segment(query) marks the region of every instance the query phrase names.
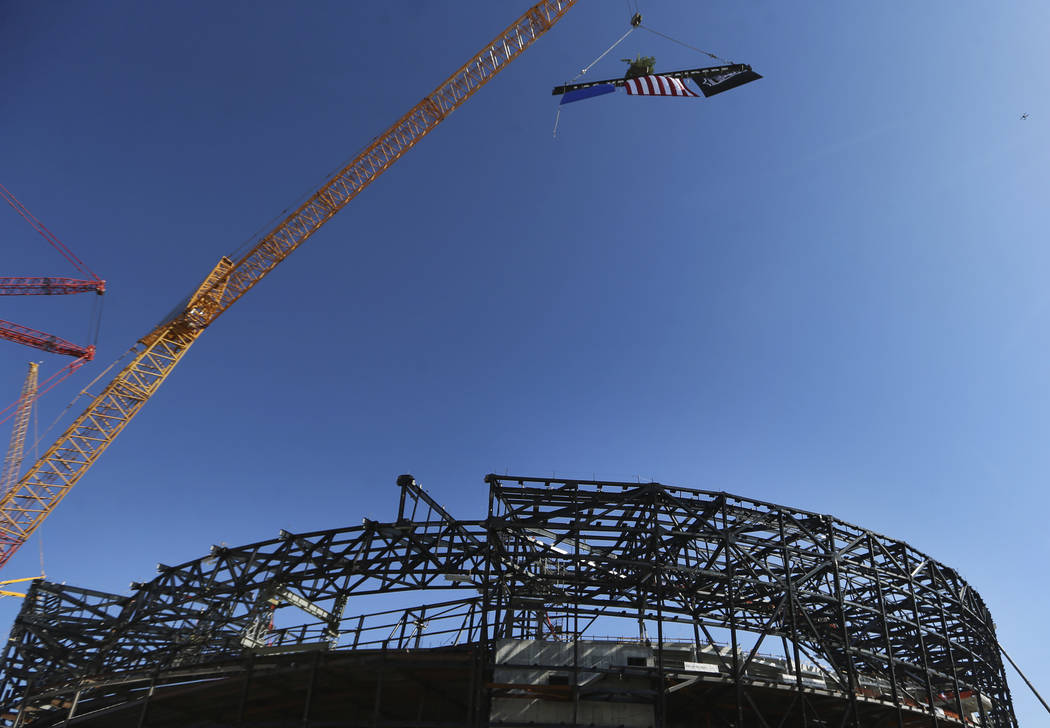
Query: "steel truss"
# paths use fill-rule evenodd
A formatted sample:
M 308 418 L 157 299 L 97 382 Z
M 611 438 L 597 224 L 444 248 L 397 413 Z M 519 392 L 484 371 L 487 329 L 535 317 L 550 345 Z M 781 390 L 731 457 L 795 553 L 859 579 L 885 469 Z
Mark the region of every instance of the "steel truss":
M 41 581 L 32 585 L 3 655 L 0 694 L 7 725 L 89 724 L 92 712 L 142 704 L 141 726 L 151 697 L 165 685 L 248 676 L 257 661 L 298 655 L 292 666 L 335 664 L 344 657 L 407 656 L 467 655 L 461 681 L 468 693 L 458 725 L 512 725 L 490 721 L 491 701 L 509 696 L 580 701 L 602 699 L 601 690 L 583 688 L 580 674 L 602 672 L 579 662 L 580 646 L 611 625 L 638 624 L 636 644 L 652 648 L 653 664 L 629 669 L 645 687 L 606 698 L 650 702 L 657 726 L 683 725 L 680 715 L 704 715 L 711 726 L 945 726 L 970 724 L 1011 728 L 1017 727 L 991 616 L 979 595 L 952 569 L 900 542 L 823 515 L 714 492 L 647 484 L 489 476 L 489 510 L 485 520 L 455 520 L 408 476 L 398 478 L 401 494 L 397 520 L 303 534 L 281 533 L 278 538 L 242 547 L 213 547 L 209 556 L 177 566 L 158 565 L 159 576 L 118 595 Z M 506 673 L 499 649 L 514 641 L 562 642 L 577 658 L 568 666 L 570 687 L 501 683 L 492 676 Z M 683 641 L 716 661 L 700 675 L 672 656 Z M 364 725 L 386 725 L 378 703 L 382 679 Z M 374 611 L 379 594 L 396 608 Z M 301 725 L 310 724 L 311 686 Z M 243 700 L 234 725 L 245 725 Z M 304 664 L 305 651 L 325 656 Z M 351 719 L 323 725 L 359 725 Z

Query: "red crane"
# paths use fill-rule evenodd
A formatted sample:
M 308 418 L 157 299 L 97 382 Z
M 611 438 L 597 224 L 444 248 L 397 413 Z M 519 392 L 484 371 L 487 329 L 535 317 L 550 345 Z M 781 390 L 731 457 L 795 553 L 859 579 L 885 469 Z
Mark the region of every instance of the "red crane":
M 100 278 L 27 209 L 10 191 L 0 184 L 0 196 L 28 222 L 36 231 L 86 278 L 80 279 L 65 277 L 0 277 L 0 295 L 67 295 L 92 291 L 101 296 L 105 290 L 105 281 Z M 0 320 L 0 338 L 36 348 L 48 352 L 71 356 L 84 361 L 89 361 L 94 357 L 95 346 L 79 346 L 60 338 L 16 323 Z
M 0 337 L 12 341 L 39 349 L 46 352 L 70 356 L 88 361 L 93 359 L 95 347 L 91 346 L 83 347 L 47 333 L 0 319 Z

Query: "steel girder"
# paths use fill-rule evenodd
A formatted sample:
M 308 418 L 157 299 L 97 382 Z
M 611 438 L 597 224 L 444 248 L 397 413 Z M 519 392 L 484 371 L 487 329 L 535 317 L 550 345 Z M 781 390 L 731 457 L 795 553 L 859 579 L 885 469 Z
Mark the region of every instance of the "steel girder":
M 81 687 L 234 661 L 246 655 L 310 649 L 409 649 L 452 644 L 487 645 L 484 669 L 492 670 L 496 642 L 509 639 L 586 640 L 604 626 L 626 618 L 640 624 L 639 640 L 664 645 L 673 629 L 691 629 L 698 646 L 727 638 L 719 659 L 732 684 L 707 689 L 724 708 L 723 724 L 776 725 L 788 717 L 762 718 L 762 686 L 753 678 L 764 648 L 779 642 L 796 691 L 788 704 L 778 707 L 804 724 L 828 719 L 827 700 L 812 690 L 806 662 L 837 700 L 833 723 L 843 725 L 931 725 L 960 724 L 967 715 L 987 726 L 1017 727 L 991 616 L 979 595 L 953 570 L 903 543 L 827 516 L 713 492 L 660 485 L 488 476 L 491 503 L 485 520 L 457 521 L 407 476 L 402 476 L 398 518 L 388 523 L 365 520 L 361 526 L 302 534 L 282 533 L 275 539 L 241 547 L 214 547 L 208 556 L 176 566 L 158 566 L 159 576 L 122 596 L 40 581 L 32 585 L 3 656 L 2 700 L 7 714 L 47 702 L 67 705 Z M 394 609 L 357 613 L 356 606 L 382 594 L 396 594 Z M 657 649 L 658 685 L 677 681 Z M 655 690 L 659 717 L 671 690 Z M 483 706 L 489 697 L 479 682 L 476 700 Z M 438 599 L 417 604 L 425 590 Z

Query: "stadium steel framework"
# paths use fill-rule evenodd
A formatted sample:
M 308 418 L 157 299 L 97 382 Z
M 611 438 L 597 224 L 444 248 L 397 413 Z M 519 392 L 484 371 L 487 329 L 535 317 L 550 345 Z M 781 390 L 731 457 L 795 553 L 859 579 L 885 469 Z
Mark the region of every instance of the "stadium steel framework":
M 177 566 L 158 565 L 159 576 L 122 596 L 41 581 L 34 583 L 11 633 L 2 664 L 3 724 L 19 726 L 614 726 L 888 726 L 1017 726 L 990 614 L 978 594 L 951 569 L 906 545 L 834 518 L 721 493 L 650 484 L 490 476 L 487 518 L 457 521 L 408 476 L 401 476 L 398 519 L 333 530 L 294 534 L 242 547 L 213 547 L 209 556 Z

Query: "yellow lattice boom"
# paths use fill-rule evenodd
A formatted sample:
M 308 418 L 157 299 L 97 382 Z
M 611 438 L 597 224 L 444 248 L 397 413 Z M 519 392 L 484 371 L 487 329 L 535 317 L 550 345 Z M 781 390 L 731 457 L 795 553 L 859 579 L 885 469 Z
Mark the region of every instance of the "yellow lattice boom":
M 158 388 L 206 327 L 255 285 L 436 126 L 561 19 L 577 0 L 545 0 L 537 3 L 371 143 L 356 158 L 322 185 L 309 199 L 277 225 L 236 262 L 224 258 L 174 316 L 141 339 L 130 362 L 0 501 L 0 563 L 1 567 L 87 471 Z
M 0 495 L 6 495 L 13 487 L 18 477 L 24 457 L 25 441 L 33 405 L 37 395 L 38 379 L 38 363 L 31 362 L 14 414 L 11 439 L 0 474 Z

